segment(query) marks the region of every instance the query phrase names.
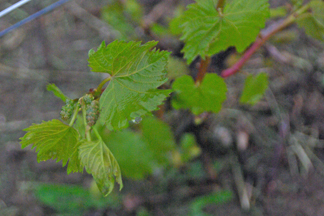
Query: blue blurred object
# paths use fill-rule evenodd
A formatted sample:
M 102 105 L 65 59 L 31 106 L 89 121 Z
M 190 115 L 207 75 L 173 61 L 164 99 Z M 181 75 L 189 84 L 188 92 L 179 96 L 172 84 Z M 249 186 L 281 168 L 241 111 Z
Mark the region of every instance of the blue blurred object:
M 50 11 L 56 8 L 69 1 L 70 0 L 60 0 L 43 9 L 37 12 L 22 20 L 4 30 L 0 32 L 0 37 L 4 36 L 4 35 L 13 30 L 33 20 Z
M 8 13 L 9 13 L 19 7 L 29 2 L 31 0 L 22 0 L 12 5 L 4 10 L 0 12 L 0 18 Z

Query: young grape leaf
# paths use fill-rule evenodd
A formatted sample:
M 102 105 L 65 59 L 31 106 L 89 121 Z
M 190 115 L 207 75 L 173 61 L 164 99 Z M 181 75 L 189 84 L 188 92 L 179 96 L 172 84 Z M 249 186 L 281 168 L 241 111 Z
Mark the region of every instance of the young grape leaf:
M 265 27 L 265 22 L 269 15 L 269 5 L 268 0 L 238 0 L 227 3 L 222 11 L 217 11 L 216 8 L 217 0 L 196 0 L 197 3 L 188 5 L 188 9 L 183 15 L 183 16 L 177 19 L 182 21 L 181 26 L 183 34 L 181 39 L 185 41 L 185 45 L 182 51 L 185 53 L 184 58 L 186 58 L 189 65 L 199 54 L 203 59 L 206 56 L 210 56 L 228 48 L 230 46 L 235 46 L 238 52 L 244 51 L 256 38 L 261 28 Z
M 23 130 L 28 132 L 21 139 L 22 149 L 32 144 L 32 147 L 36 147 L 37 154 L 37 158 L 38 162 L 43 161 L 50 159 L 57 159 L 57 162 L 61 160 L 64 167 L 69 159 L 68 169 L 68 173 L 82 171 L 82 167 L 79 160 L 75 155 L 77 151 L 79 136 L 78 132 L 74 128 L 67 125 L 58 120 L 54 119 L 54 120 L 46 122 L 39 124 L 35 124 Z
M 240 99 L 240 102 L 252 105 L 256 104 L 263 96 L 265 92 L 268 87 L 268 75 L 265 73 L 261 73 L 256 76 L 250 75 L 246 78 L 243 92 Z
M 66 96 L 65 96 L 63 92 L 54 84 L 48 84 L 47 86 L 47 90 L 53 92 L 54 95 L 59 98 L 65 103 L 67 99 L 70 99 Z
M 172 88 L 176 93 L 172 100 L 172 106 L 176 109 L 184 108 L 184 109 L 188 108 L 196 115 L 200 114 L 206 111 L 211 111 L 215 113 L 219 112 L 221 108 L 222 104 L 226 98 L 226 94 L 227 90 L 225 82 L 222 78 L 215 74 L 206 74 L 201 84 L 199 85 L 195 84 L 191 76 L 186 75 L 176 79 L 173 84 Z
M 310 5 L 311 11 L 310 13 L 306 13 L 302 15 L 297 18 L 297 24 L 305 29 L 306 33 L 311 36 L 319 40 L 324 41 L 324 2 L 320 0 L 314 0 L 309 3 Z
M 79 147 L 79 155 L 81 163 L 85 166 L 87 172 L 92 174 L 94 179 L 96 182 L 99 189 L 105 197 L 110 194 L 114 187 L 115 179 L 120 186 L 120 191 L 123 186 L 120 168 L 115 158 L 112 153 L 102 139 L 95 141 L 82 141 Z
M 166 67 L 168 60 L 169 52 L 154 50 L 150 51 L 158 42 L 152 41 L 140 46 L 140 42 L 127 42 L 115 41 L 106 46 L 104 41 L 95 53 L 94 49 L 89 51 L 89 65 L 94 72 L 103 72 L 111 75 L 111 79 L 107 87 L 100 97 L 100 107 L 101 111 L 99 119 L 107 124 L 107 126 L 116 130 L 123 128 L 128 126 L 128 121 L 141 116 L 151 111 L 158 109 L 157 106 L 172 92 L 169 90 L 160 90 L 156 88 L 167 81 L 166 74 L 167 76 Z

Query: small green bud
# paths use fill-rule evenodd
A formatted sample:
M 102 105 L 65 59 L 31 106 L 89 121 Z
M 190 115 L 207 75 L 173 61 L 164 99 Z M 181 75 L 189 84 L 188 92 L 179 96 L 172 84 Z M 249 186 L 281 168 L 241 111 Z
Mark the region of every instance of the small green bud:
M 62 120 L 66 121 L 70 120 L 71 116 L 72 117 L 76 104 L 76 102 L 70 99 L 67 99 L 66 102 L 66 104 L 62 107 L 60 115 L 61 115 Z
M 91 103 L 94 99 L 93 95 L 91 94 L 86 94 L 83 98 L 83 100 L 86 105 L 90 105 Z

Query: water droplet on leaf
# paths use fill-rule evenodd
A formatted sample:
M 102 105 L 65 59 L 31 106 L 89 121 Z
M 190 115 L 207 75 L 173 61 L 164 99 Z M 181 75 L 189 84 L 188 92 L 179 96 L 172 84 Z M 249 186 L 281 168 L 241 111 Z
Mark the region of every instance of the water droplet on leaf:
M 139 124 L 142 120 L 142 118 L 141 117 L 137 117 L 131 121 L 134 122 L 132 123 Z

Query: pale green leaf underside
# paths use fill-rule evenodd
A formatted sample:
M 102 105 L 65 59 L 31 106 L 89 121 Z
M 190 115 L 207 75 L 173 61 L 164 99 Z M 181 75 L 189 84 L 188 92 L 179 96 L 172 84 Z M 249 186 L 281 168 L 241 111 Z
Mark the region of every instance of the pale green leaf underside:
M 223 79 L 215 74 L 206 74 L 202 82 L 199 86 L 195 85 L 194 81 L 191 76 L 186 75 L 176 79 L 173 84 L 172 88 L 176 93 L 172 100 L 172 106 L 176 109 L 186 109 L 188 108 L 196 115 L 200 114 L 206 111 L 210 111 L 216 113 L 220 111 L 222 104 L 226 98 L 227 87 Z
M 159 90 L 157 88 L 167 81 L 167 74 L 166 69 L 169 53 L 165 51 L 151 50 L 157 43 L 153 41 L 140 45 L 140 42 L 128 42 L 114 41 L 107 46 L 103 42 L 96 52 L 92 50 L 89 53 L 89 65 L 94 72 L 100 72 L 109 73 L 112 77 L 107 87 L 100 98 L 100 109 L 101 107 L 100 119 L 107 124 L 108 128 L 119 129 L 128 126 L 128 121 L 157 109 L 157 108 L 170 93 L 170 90 Z
M 263 96 L 265 92 L 268 87 L 268 75 L 265 73 L 261 73 L 256 76 L 250 75 L 246 78 L 244 87 L 240 100 L 241 103 L 244 103 L 252 105 L 256 104 Z
M 50 159 L 57 159 L 57 161 L 63 160 L 62 161 L 63 166 L 65 166 L 69 159 L 68 168 L 68 173 L 82 171 L 82 166 L 81 168 L 80 162 L 77 156 L 78 152 L 78 145 L 79 135 L 77 131 L 73 128 L 65 124 L 58 120 L 54 119 L 54 120 L 46 122 L 42 122 L 41 124 L 35 124 L 23 130 L 28 132 L 21 139 L 22 149 L 29 145 L 32 145 L 32 147 L 36 147 L 37 157 L 38 162 L 43 161 Z
M 100 191 L 106 196 L 114 189 L 115 177 L 118 184 L 119 183 L 121 190 L 123 186 L 120 168 L 115 158 L 105 143 L 101 139 L 96 141 L 83 141 L 79 147 L 79 154 L 81 162 L 85 167 L 88 173 L 92 174 L 95 180 Z
M 206 56 L 210 56 L 226 49 L 231 46 L 235 46 L 238 52 L 244 51 L 256 38 L 261 28 L 265 27 L 265 22 L 269 15 L 269 5 L 268 0 L 236 0 L 225 5 L 222 17 L 216 9 L 217 0 L 197 0 L 195 4 L 191 4 L 187 7 L 188 9 L 181 18 L 182 23 L 180 27 L 182 28 L 183 36 L 180 38 L 185 41 L 185 45 L 182 51 L 186 54 L 184 56 L 189 64 L 199 55 L 203 58 Z
M 297 21 L 298 25 L 299 25 L 305 29 L 306 33 L 312 37 L 322 41 L 324 41 L 324 2 L 320 0 L 314 0 L 309 3 L 311 8 L 311 12 L 309 13 L 304 14 L 297 18 Z

